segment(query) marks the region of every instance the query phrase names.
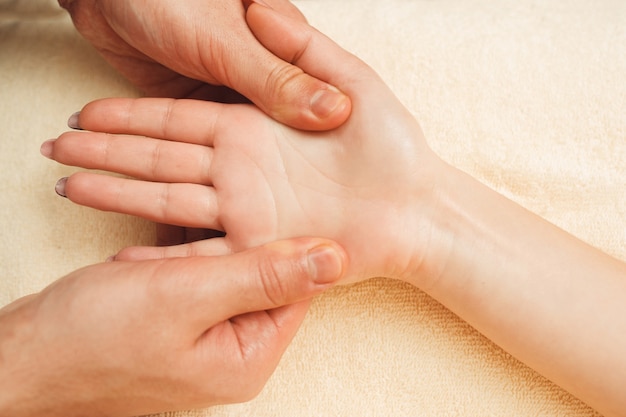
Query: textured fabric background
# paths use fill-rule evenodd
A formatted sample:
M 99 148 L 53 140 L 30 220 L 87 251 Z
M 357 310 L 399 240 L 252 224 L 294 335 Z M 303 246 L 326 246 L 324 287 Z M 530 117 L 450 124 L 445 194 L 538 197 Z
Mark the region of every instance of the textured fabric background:
M 626 256 L 626 2 L 619 0 L 573 0 L 566 2 L 538 0 L 340 0 L 301 0 L 297 2 L 312 23 L 377 69 L 420 122 L 431 145 L 441 156 L 511 198 L 585 240 L 624 260 Z M 316 300 L 304 325 L 261 395 L 252 402 L 166 416 L 595 416 L 593 411 L 498 348 L 429 297 L 408 285 L 376 278 L 362 284 L 336 289 Z M 54 194 L 55 180 L 74 171 L 39 156 L 40 143 L 65 131 L 66 118 L 88 101 L 101 97 L 137 95 L 133 88 L 113 72 L 75 32 L 65 13 L 51 0 L 0 0 L 0 213 L 2 237 L 0 244 L 0 305 L 41 288 L 62 275 L 87 264 L 101 261 L 125 245 L 150 243 L 154 235 L 151 226 L 143 221 L 78 207 Z

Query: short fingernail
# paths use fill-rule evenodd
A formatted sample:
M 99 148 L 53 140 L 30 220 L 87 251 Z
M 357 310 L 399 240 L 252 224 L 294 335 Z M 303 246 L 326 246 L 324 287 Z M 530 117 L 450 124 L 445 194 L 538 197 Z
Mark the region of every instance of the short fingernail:
M 67 198 L 66 191 L 65 192 L 66 185 L 68 178 L 66 177 L 62 177 L 64 178 L 59 179 L 56 184 L 55 187 L 55 191 L 59 196 Z
M 326 89 L 319 90 L 313 94 L 310 102 L 311 110 L 317 117 L 322 119 L 326 118 L 335 112 L 343 108 L 348 103 L 348 98 L 333 86 L 330 86 Z
M 57 139 L 51 139 L 46 141 L 41 145 L 40 149 L 40 153 L 47 158 L 52 159 L 52 155 L 53 151 L 54 143 Z
M 70 128 L 78 130 L 82 130 L 82 129 L 79 125 L 79 119 L 80 111 L 73 113 L 68 120 L 67 124 Z
M 108 263 L 109 262 L 114 262 L 115 260 L 115 255 L 111 255 L 113 256 L 110 256 L 104 261 Z
M 341 255 L 333 247 L 326 245 L 321 245 L 310 250 L 307 255 L 309 269 L 312 279 L 318 284 L 327 284 L 335 282 L 341 277 L 343 269 L 343 261 Z

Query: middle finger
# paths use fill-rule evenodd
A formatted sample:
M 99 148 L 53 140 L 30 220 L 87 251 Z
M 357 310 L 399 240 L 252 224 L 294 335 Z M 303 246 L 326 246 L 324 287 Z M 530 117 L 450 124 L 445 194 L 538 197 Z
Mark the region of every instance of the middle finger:
M 152 181 L 196 183 L 210 185 L 210 167 L 213 154 L 213 148 L 201 145 L 177 142 L 132 135 L 110 134 L 95 132 L 65 132 L 58 139 L 46 142 L 42 146 L 42 153 L 55 161 L 68 165 L 91 169 L 98 169 Z

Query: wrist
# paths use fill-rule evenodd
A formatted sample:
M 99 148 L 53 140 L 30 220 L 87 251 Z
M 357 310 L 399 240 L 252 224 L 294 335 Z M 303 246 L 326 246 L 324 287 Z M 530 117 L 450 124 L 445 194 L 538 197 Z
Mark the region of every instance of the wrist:
M 409 185 L 401 206 L 391 211 L 395 220 L 386 240 L 393 243 L 390 248 L 391 266 L 385 276 L 401 280 L 423 289 L 430 287 L 443 272 L 448 261 L 453 235 L 453 221 L 456 207 L 455 184 L 462 173 L 433 154 L 431 159 L 423 158 L 422 169 L 414 183 Z
M 469 274 L 476 260 L 474 254 L 485 241 L 494 238 L 489 229 L 491 220 L 500 208 L 501 200 L 506 199 L 466 173 L 438 159 L 437 168 L 429 170 L 432 174 L 426 187 L 422 185 L 417 199 L 412 211 L 413 225 L 410 229 L 409 245 L 404 244 L 413 253 L 404 255 L 410 261 L 404 273 L 399 278 L 429 293 L 450 277 L 457 277 Z

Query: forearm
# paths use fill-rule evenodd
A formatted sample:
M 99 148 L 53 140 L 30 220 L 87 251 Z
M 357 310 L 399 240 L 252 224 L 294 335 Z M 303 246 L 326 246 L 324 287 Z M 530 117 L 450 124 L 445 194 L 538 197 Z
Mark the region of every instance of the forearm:
M 459 171 L 451 169 L 444 179 L 439 200 L 441 205 L 434 223 L 434 241 L 444 242 L 438 253 L 439 266 L 425 264 L 424 268 L 436 275 L 425 282 L 422 277 L 416 284 L 513 355 L 608 416 L 622 414 L 626 408 L 623 388 L 626 384 L 626 362 L 623 357 L 626 347 L 626 265 L 586 244 Z

